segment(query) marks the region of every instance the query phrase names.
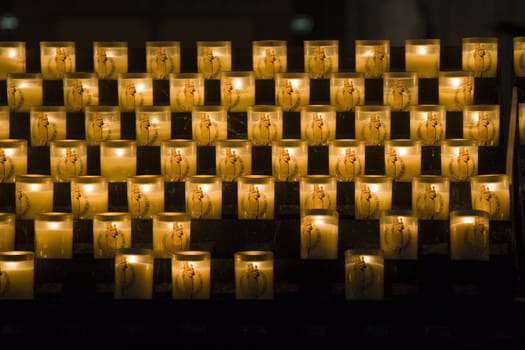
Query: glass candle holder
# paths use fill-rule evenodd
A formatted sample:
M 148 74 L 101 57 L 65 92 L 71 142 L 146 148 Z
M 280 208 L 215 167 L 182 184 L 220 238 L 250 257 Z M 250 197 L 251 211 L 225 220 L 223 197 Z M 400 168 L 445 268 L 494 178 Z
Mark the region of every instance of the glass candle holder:
M 309 175 L 307 176 L 302 176 L 299 181 L 299 191 L 300 209 L 301 213 L 309 209 L 329 209 L 335 211 L 337 208 L 337 181 L 335 176 L 327 175 Z
M 216 163 L 216 174 L 221 177 L 223 182 L 236 182 L 239 176 L 247 175 L 251 174 L 252 162 L 252 145 L 251 141 L 244 139 L 230 139 L 226 140 L 220 140 L 216 142 L 215 150 L 216 156 L 215 155 Z
M 181 53 L 180 42 L 178 41 L 146 41 L 145 45 L 146 51 L 146 72 L 151 74 L 153 79 L 159 80 L 163 80 L 168 78 L 170 74 L 180 72 Z
M 412 208 L 415 212 L 418 218 L 422 220 L 447 220 L 449 217 L 450 181 L 448 177 L 433 175 L 419 175 L 413 177 L 412 182 L 412 195 L 411 193 Z
M 36 258 L 47 259 L 71 259 L 73 255 L 73 216 L 71 213 L 57 212 L 45 212 L 36 215 L 34 222 L 34 236 L 35 254 Z
M 275 179 L 269 175 L 244 175 L 237 178 L 237 197 L 238 219 L 248 219 L 269 220 L 274 219 L 275 201 Z
M 304 62 L 305 72 L 308 73 L 311 79 L 328 79 L 331 73 L 338 72 L 339 68 L 339 40 L 304 40 L 303 44 L 304 46 Z
M 418 77 L 416 72 L 387 72 L 383 74 L 383 104 L 391 106 L 392 111 L 408 111 L 409 106 L 412 105 L 418 104 Z
M 42 106 L 43 104 L 43 79 L 41 73 L 9 73 L 7 76 L 7 104 L 12 112 L 30 112 L 31 107 Z
M 99 105 L 99 94 L 98 77 L 96 73 L 86 72 L 66 72 L 63 79 L 63 83 L 64 105 L 67 112 L 80 112 L 85 111 L 85 107 L 91 105 Z
M 109 195 L 108 188 L 108 182 L 106 177 L 95 175 L 85 175 L 71 178 L 70 180 L 71 192 L 71 208 L 73 216 L 75 220 L 92 220 L 97 213 L 107 212 Z
M 408 139 L 396 139 L 394 140 L 386 140 L 384 144 L 384 153 L 385 175 L 392 177 L 394 181 L 403 182 L 410 182 L 414 176 L 421 174 L 421 141 Z
M 253 71 L 231 71 L 229 72 L 222 72 L 220 75 L 220 94 L 221 104 L 227 107 L 228 111 L 235 112 L 247 112 L 247 107 L 255 104 L 255 79 Z
M 216 80 L 220 79 L 220 72 L 227 72 L 232 70 L 232 41 L 196 41 L 197 53 L 197 72 L 203 74 L 205 79 L 210 80 Z
M 272 300 L 274 296 L 274 285 L 273 281 L 274 269 L 273 252 L 269 251 L 249 250 L 251 251 L 239 251 L 234 253 L 235 287 L 235 296 L 237 300 L 249 299 L 266 300 Z
M 300 255 L 301 259 L 337 259 L 338 255 L 339 218 L 338 212 L 330 209 L 306 209 L 301 216 L 300 233 Z
M 282 182 L 297 182 L 301 176 L 306 176 L 308 171 L 308 145 L 307 141 L 299 139 L 280 139 L 282 140 L 272 142 L 272 174 L 277 181 Z
M 7 79 L 7 75 L 11 73 L 26 73 L 26 41 L 0 41 L 0 79 L 3 80 Z
M 356 139 L 365 141 L 365 145 L 383 145 L 385 140 L 390 139 L 391 111 L 391 107 L 387 105 L 363 105 L 361 106 L 356 106 L 355 111 L 355 133 Z
M 200 106 L 204 105 L 205 91 L 205 81 L 203 73 L 174 73 L 169 75 L 169 79 L 170 107 L 173 112 L 191 112 L 194 106 Z
M 0 139 L 6 139 L 10 138 L 10 111 L 8 106 L 0 106 L 0 124 L 4 127 L 0 128 Z
M 310 103 L 310 78 L 308 73 L 298 72 L 286 72 L 284 73 L 276 73 L 274 78 L 275 82 L 275 104 L 282 107 L 284 112 L 299 112 L 301 107 Z
M 30 251 L 11 250 L 9 251 L 0 252 L 0 270 L 3 272 L 0 278 L 2 289 L 1 287 L 0 300 L 32 300 L 34 297 L 34 252 Z
M 54 184 L 52 176 L 39 174 L 24 174 L 15 176 L 15 209 L 17 219 L 34 219 L 37 214 L 44 212 L 49 212 L 53 210 Z
M 476 140 L 479 146 L 499 146 L 500 122 L 500 104 L 496 105 L 471 105 L 463 107 L 463 137 L 466 138 Z
M 355 220 L 374 220 L 380 218 L 381 211 L 392 209 L 392 191 L 393 181 L 392 177 L 377 175 L 362 175 L 355 178 Z
M 364 73 L 365 78 L 381 78 L 383 73 L 390 71 L 390 40 L 355 40 L 355 71 L 358 72 Z
M 336 107 L 329 105 L 305 105 L 300 110 L 300 118 L 301 138 L 307 141 L 310 146 L 326 146 L 330 140 L 336 139 Z
M 117 140 L 121 138 L 121 114 L 119 106 L 95 106 L 85 106 L 85 136 L 89 146 L 99 145 L 102 141 Z
M 456 210 L 450 212 L 450 256 L 451 260 L 464 260 L 485 261 L 489 261 L 489 250 L 489 213 L 481 210 Z
M 137 175 L 127 177 L 128 209 L 132 217 L 138 219 L 151 219 L 156 214 L 164 211 L 164 178 L 160 175 Z
M 171 139 L 171 111 L 169 106 L 155 105 L 157 106 L 137 106 L 135 110 L 136 141 L 138 146 L 159 146 L 162 141 Z
M 28 141 L 25 139 L 0 139 L 0 183 L 14 182 L 17 175 L 22 175 L 27 173 L 28 151 Z
M 400 209 L 388 210 L 382 212 L 380 218 L 380 249 L 383 251 L 384 259 L 395 260 L 417 260 L 418 256 L 418 218 L 412 210 Z
M 442 140 L 444 140 L 446 135 L 446 108 L 442 105 L 430 104 L 428 105 L 424 104 L 422 105 L 413 105 L 409 106 L 410 122 L 410 138 L 414 140 L 420 140 L 422 145 L 423 146 L 439 146 Z
M 127 212 L 99 212 L 101 213 L 96 213 L 93 219 L 93 248 L 94 258 L 97 259 L 114 258 L 116 249 L 126 248 L 130 248 L 132 235 L 131 226 L 132 220 L 131 215 Z
M 335 139 L 328 142 L 329 162 L 329 174 L 336 177 L 337 181 L 344 182 L 353 182 L 356 176 L 364 175 L 365 169 L 365 142 L 361 140 L 351 139 Z
M 416 72 L 419 79 L 420 78 L 437 78 L 440 70 L 440 39 L 409 39 L 405 41 L 405 70 L 408 72 Z
M 153 106 L 153 80 L 150 73 L 122 73 L 118 75 L 118 85 L 119 105 L 121 109 L 121 112 L 128 112 L 135 111 L 138 106 Z
M 153 283 L 154 257 L 151 249 L 129 248 L 121 248 L 116 251 L 114 260 L 115 264 L 114 295 L 114 299 L 152 299 L 153 291 Z
M 190 249 L 191 233 L 191 216 L 183 212 L 160 212 L 153 215 L 153 251 L 155 258 L 171 258 L 174 253 L 182 251 L 186 251 Z
M 93 60 L 94 72 L 97 73 L 99 79 L 110 80 L 117 80 L 119 73 L 128 73 L 128 43 L 124 41 L 95 41 L 93 44 Z
M 192 136 L 199 146 L 214 146 L 217 140 L 223 140 L 227 139 L 227 122 L 228 118 L 226 106 L 218 105 L 204 105 L 202 106 L 195 106 L 192 110 Z
M 253 71 L 256 79 L 273 79 L 276 73 L 287 72 L 287 42 L 284 40 L 259 40 L 257 41 L 252 41 L 252 57 Z
M 85 140 L 66 139 L 64 140 L 56 140 L 50 142 L 50 172 L 55 182 L 69 182 L 74 177 L 87 175 L 87 145 Z
M 525 36 L 518 36 L 513 38 L 513 62 L 514 72 L 515 76 L 520 77 L 525 77 Z
M 40 41 L 40 53 L 41 71 L 43 79 L 53 80 L 54 79 L 63 79 L 66 72 L 74 72 L 76 69 L 76 64 L 75 41 Z
M 447 139 L 442 142 L 441 147 L 441 175 L 450 177 L 451 182 L 462 182 L 469 181 L 471 176 L 477 175 L 478 167 L 478 145 L 475 140 L 465 139 Z
M 498 59 L 498 37 L 468 37 L 466 38 L 462 38 L 462 70 L 474 72 L 474 77 L 486 78 L 497 77 Z
M 283 111 L 281 106 L 273 105 L 253 105 L 247 107 L 247 121 L 248 137 L 252 142 L 254 146 L 271 146 L 272 141 L 278 140 L 282 139 L 283 127 Z
M 192 219 L 222 219 L 222 181 L 220 176 L 208 175 L 195 175 L 187 178 L 185 183 L 186 207 L 186 211 L 191 215 Z
M 109 141 L 104 141 L 100 143 L 100 175 L 105 176 L 109 182 L 126 182 L 127 177 L 136 175 L 136 170 L 137 150 L 136 141 L 130 140 L 111 140 Z
M 338 72 L 330 74 L 330 105 L 335 106 L 336 111 L 342 112 L 353 111 L 355 106 L 365 104 L 365 82 L 364 73 L 360 72 Z
M 519 140 L 519 144 L 521 145 L 525 145 L 525 103 L 518 103 L 518 123 L 517 121 L 519 132 L 518 130 Z
M 0 212 L 0 252 L 14 250 L 15 246 L 15 228 L 16 216 L 14 213 L 4 212 Z
M 447 109 L 447 111 L 461 111 L 465 105 L 473 105 L 474 96 L 475 82 L 474 73 L 470 71 L 441 71 L 438 78 L 439 104 L 444 105 Z
M 382 250 L 364 249 L 349 249 L 345 250 L 345 300 L 384 300 L 384 258 Z
M 197 165 L 197 145 L 196 141 L 184 139 L 171 139 L 167 140 L 161 141 L 160 149 L 161 155 L 161 174 L 167 182 L 179 182 L 184 181 L 188 176 L 192 176 L 196 174 Z
M 185 250 L 187 251 L 179 251 L 174 253 L 171 260 L 172 292 L 172 299 L 182 299 L 201 300 L 210 298 L 210 289 L 211 253 L 206 251 Z
M 472 209 L 486 211 L 489 215 L 489 220 L 506 221 L 510 220 L 510 187 L 508 174 L 488 174 L 486 175 L 477 175 L 470 178 Z
M 30 108 L 30 136 L 31 146 L 49 146 L 52 141 L 64 139 L 66 138 L 67 128 L 67 113 L 65 107 L 61 106 L 36 106 Z

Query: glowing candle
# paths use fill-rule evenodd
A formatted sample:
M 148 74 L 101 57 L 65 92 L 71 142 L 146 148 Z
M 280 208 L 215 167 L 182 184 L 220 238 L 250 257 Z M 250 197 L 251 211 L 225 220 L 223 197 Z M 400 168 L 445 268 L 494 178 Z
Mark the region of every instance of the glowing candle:
M 174 253 L 172 259 L 172 299 L 210 299 L 210 276 L 211 264 L 210 253 L 206 251 L 198 251 L 188 250 Z
M 383 145 L 385 140 L 390 139 L 391 111 L 391 107 L 387 105 L 363 105 L 355 107 L 355 131 L 356 139 L 365 141 L 366 145 Z
M 355 71 L 364 73 L 366 78 L 381 78 L 383 73 L 390 70 L 390 40 L 355 40 Z
M 196 41 L 197 53 L 197 71 L 204 74 L 204 78 L 210 80 L 210 79 L 219 80 L 221 72 L 227 72 L 232 70 L 232 45 L 231 41 Z
M 86 175 L 71 178 L 70 182 L 71 184 L 71 208 L 74 219 L 93 219 L 96 213 L 108 212 L 108 182 L 106 177 L 94 175 Z
M 273 252 L 267 251 L 240 251 L 234 253 L 235 287 L 235 295 L 237 300 L 248 299 L 269 300 L 273 299 L 274 294 L 273 271 Z
M 220 105 L 205 105 L 201 106 L 195 106 L 192 110 L 192 136 L 199 146 L 213 146 L 217 140 L 223 140 L 227 138 L 227 107 Z
M 116 80 L 119 74 L 128 72 L 128 43 L 121 41 L 95 41 L 93 44 L 93 60 L 94 72 L 98 74 L 99 79 Z
M 30 112 L 31 107 L 42 106 L 43 102 L 43 79 L 41 73 L 9 73 L 7 76 L 7 104 L 12 112 Z
M 136 141 L 128 140 L 112 140 L 110 141 L 104 141 L 100 143 L 100 167 L 101 171 L 100 175 L 107 177 L 109 182 L 125 182 L 128 176 L 136 176 Z
M 296 72 L 287 72 L 283 73 L 276 73 L 274 78 L 275 82 L 275 104 L 281 106 L 285 112 L 295 112 L 299 111 L 301 107 L 310 103 L 310 78 L 308 73 Z
M 153 251 L 155 258 L 170 258 L 176 252 L 189 250 L 191 239 L 191 216 L 183 212 L 160 212 L 153 215 Z
M 392 185 L 393 181 L 392 177 L 377 175 L 363 175 L 355 178 L 355 219 L 360 220 L 368 220 L 379 219 L 381 211 L 391 209 L 392 203 Z
M 335 176 L 327 175 L 309 175 L 300 177 L 299 182 L 299 197 L 300 202 L 299 205 L 301 213 L 309 209 L 329 209 L 335 211 L 337 207 L 337 182 Z
M 328 145 L 329 153 L 329 175 L 335 176 L 339 182 L 353 182 L 356 176 L 360 175 L 364 175 L 365 167 L 365 142 L 361 140 L 351 139 L 338 139 L 329 141 Z
M 52 177 L 48 175 L 34 174 L 15 175 L 15 203 L 17 219 L 34 219 L 37 214 L 44 212 L 49 212 L 53 210 L 54 185 Z
M 470 177 L 472 209 L 481 210 L 486 211 L 489 215 L 489 219 L 492 220 L 505 221 L 510 219 L 510 188 L 508 175 L 502 174 L 490 174 L 486 175 L 478 175 Z
M 56 140 L 50 142 L 50 160 L 51 176 L 53 176 L 55 182 L 69 182 L 72 177 L 87 175 L 87 143 L 83 140 L 68 139 L 64 140 Z
M 414 210 L 419 219 L 426 220 L 447 220 L 449 216 L 450 184 L 450 181 L 448 177 L 437 176 L 433 175 L 419 175 L 412 178 L 412 210 Z
M 169 106 L 137 106 L 135 116 L 137 146 L 159 146 L 161 141 L 171 139 L 171 112 Z
M 10 111 L 8 106 L 0 106 L 0 124 L 4 127 L 0 128 L 0 139 L 6 139 L 10 138 Z
M 171 73 L 180 73 L 180 63 L 181 59 L 180 46 L 180 41 L 146 41 L 145 45 L 146 49 L 146 68 L 147 72 L 152 74 L 153 79 L 162 80 L 167 79 Z
M 228 111 L 235 112 L 246 112 L 248 107 L 255 104 L 255 79 L 253 71 L 232 71 L 230 72 L 222 72 L 220 75 L 220 94 L 221 104 L 227 107 Z
M 153 294 L 153 281 L 154 259 L 152 249 L 124 248 L 116 250 L 114 259 L 115 263 L 114 299 L 151 299 Z
M 127 178 L 128 204 L 128 209 L 133 218 L 151 218 L 158 213 L 164 211 L 164 178 L 160 175 L 136 175 Z
M 345 300 L 384 300 L 384 258 L 383 254 L 380 250 L 366 249 L 347 249 L 345 252 Z
M 461 111 L 464 106 L 473 104 L 475 84 L 474 73 L 469 71 L 440 71 L 438 80 L 439 96 L 439 104 L 444 105 L 447 109 L 447 111 Z
M 208 175 L 195 175 L 187 178 L 185 183 L 186 207 L 186 211 L 190 214 L 193 219 L 222 219 L 222 181 L 220 176 Z
M 121 114 L 119 106 L 85 106 L 85 133 L 86 139 L 89 145 L 99 145 L 101 141 L 114 140 L 119 140 L 121 136 Z
M 337 259 L 338 253 L 338 237 L 339 231 L 338 212 L 330 209 L 309 209 L 304 211 L 301 217 L 300 232 L 300 253 L 301 259 Z
M 406 139 L 397 139 L 395 140 L 386 140 L 384 146 L 384 153 L 385 175 L 393 177 L 394 181 L 403 182 L 410 182 L 414 176 L 421 174 L 421 141 Z
M 410 105 L 418 104 L 418 77 L 416 72 L 387 72 L 383 74 L 383 104 L 391 106 L 392 111 L 408 111 Z
M 118 76 L 118 87 L 119 105 L 122 112 L 128 112 L 135 111 L 138 106 L 153 106 L 153 79 L 151 73 L 120 73 Z
M 85 111 L 85 107 L 91 105 L 99 105 L 99 92 L 98 77 L 96 73 L 88 72 L 65 72 L 63 80 L 63 85 L 64 105 L 66 108 L 67 112 L 78 112 Z
M 63 79 L 66 72 L 74 72 L 76 68 L 75 42 L 71 41 L 40 41 L 40 50 L 41 72 L 44 79 Z
M 5 80 L 9 73 L 26 73 L 26 43 L 22 41 L 4 41 L 0 43 L 0 79 Z
M 71 213 L 53 212 L 45 212 L 36 215 L 34 222 L 35 242 L 35 254 L 36 258 L 47 259 L 71 259 L 73 248 L 73 216 Z
M 15 246 L 15 218 L 16 218 L 14 213 L 0 212 L 0 251 L 6 251 L 13 250 Z
M 450 256 L 451 260 L 480 260 L 485 261 L 489 260 L 489 214 L 481 210 L 455 210 L 450 213 Z
M 304 62 L 305 72 L 309 73 L 311 79 L 328 79 L 331 73 L 338 72 L 339 68 L 339 40 L 305 40 L 303 44 L 304 46 Z
M 281 106 L 271 105 L 254 105 L 247 107 L 248 137 L 252 142 L 254 146 L 271 146 L 271 141 L 282 139 L 283 125 L 283 111 Z
M 243 139 L 231 139 L 227 140 L 218 140 L 215 147 L 216 155 L 216 174 L 222 178 L 222 181 L 229 182 L 236 181 L 239 176 L 247 175 L 251 174 L 252 164 L 252 144 L 249 140 Z
M 441 175 L 450 177 L 451 182 L 460 182 L 469 181 L 470 177 L 477 174 L 478 168 L 478 145 L 475 140 L 465 139 L 445 139 L 441 145 Z
M 336 110 L 334 106 L 328 105 L 308 105 L 302 107 L 300 110 L 301 138 L 308 141 L 308 144 L 314 146 L 327 145 L 329 141 L 335 139 L 336 135 Z
M 10 251 L 0 252 L 0 299 L 5 300 L 23 299 L 30 300 L 34 298 L 34 253 L 31 251 L 22 251 L 12 250 Z
M 15 176 L 25 174 L 27 173 L 28 142 L 26 139 L 25 139 L 0 139 L 0 183 L 11 182 L 15 182 Z
M 93 251 L 95 259 L 111 258 L 115 256 L 115 250 L 122 248 L 131 248 L 131 222 L 132 220 L 130 214 L 126 212 L 103 212 L 95 214 L 93 221 Z
M 380 248 L 383 252 L 385 259 L 417 260 L 418 256 L 418 219 L 414 212 L 410 210 L 389 210 L 383 211 L 380 217 Z
M 270 220 L 274 218 L 275 180 L 273 176 L 265 175 L 246 175 L 238 177 L 237 196 L 238 219 L 266 219 Z
M 275 74 L 276 73 L 287 72 L 287 43 L 283 40 L 262 40 L 258 41 L 252 41 L 252 62 L 255 79 L 273 79 Z
M 196 175 L 197 149 L 197 145 L 196 141 L 184 139 L 173 139 L 161 141 L 160 151 L 161 153 L 161 173 L 167 182 L 178 182 L 185 181 L 186 177 Z
M 352 72 L 338 72 L 330 74 L 330 104 L 334 106 L 337 111 L 353 111 L 356 106 L 365 104 L 365 82 L 364 73 Z
M 423 146 L 439 146 L 441 141 L 446 137 L 446 110 L 445 106 L 432 104 L 428 105 L 413 105 L 409 106 L 410 118 L 410 138 L 414 140 L 420 140 Z
M 204 98 L 205 93 L 204 89 L 205 81 L 203 73 L 173 73 L 169 75 L 170 108 L 174 112 L 191 112 L 194 106 L 200 106 L 204 105 Z
M 272 175 L 275 177 L 276 181 L 287 182 L 297 182 L 301 176 L 307 175 L 308 167 L 308 146 L 307 141 L 298 139 L 280 139 L 282 140 L 272 142 Z
M 486 78 L 497 77 L 498 59 L 498 38 L 494 37 L 469 37 L 462 39 L 462 70 L 474 72 L 475 77 Z
M 518 77 L 525 77 L 525 37 L 523 36 L 513 37 L 513 60 L 514 74 Z
M 49 146 L 51 141 L 65 139 L 67 130 L 66 127 L 67 115 L 65 107 L 61 106 L 36 106 L 30 108 L 30 124 L 31 146 Z
M 500 122 L 500 104 L 490 105 L 474 105 L 464 106 L 463 111 L 463 137 L 466 138 L 476 140 L 480 146 L 499 146 Z
M 405 41 L 405 70 L 408 72 L 416 72 L 419 78 L 437 78 L 440 70 L 440 39 L 410 39 Z

